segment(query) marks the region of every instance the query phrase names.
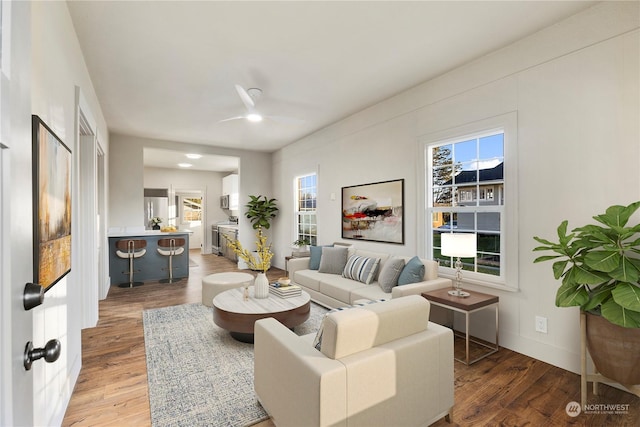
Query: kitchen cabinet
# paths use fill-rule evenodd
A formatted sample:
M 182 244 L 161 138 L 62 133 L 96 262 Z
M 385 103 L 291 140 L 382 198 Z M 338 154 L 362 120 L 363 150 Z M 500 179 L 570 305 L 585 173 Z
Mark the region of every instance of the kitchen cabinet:
M 220 253 L 225 257 L 235 262 L 238 260 L 237 256 L 232 249 L 228 247 L 226 243 L 226 239 L 233 240 L 237 240 L 238 236 L 238 231 L 236 227 L 228 226 L 230 227 L 223 226 L 219 226 L 218 231 L 220 235 Z
M 239 183 L 238 174 L 231 174 L 222 178 L 222 196 L 229 195 L 229 210 L 239 210 Z

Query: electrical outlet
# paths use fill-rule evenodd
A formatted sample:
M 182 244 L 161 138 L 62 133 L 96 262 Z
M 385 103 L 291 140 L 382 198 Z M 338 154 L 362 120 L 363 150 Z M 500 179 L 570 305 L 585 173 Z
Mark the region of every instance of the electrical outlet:
M 536 332 L 547 333 L 547 317 L 537 316 L 535 318 L 535 328 Z

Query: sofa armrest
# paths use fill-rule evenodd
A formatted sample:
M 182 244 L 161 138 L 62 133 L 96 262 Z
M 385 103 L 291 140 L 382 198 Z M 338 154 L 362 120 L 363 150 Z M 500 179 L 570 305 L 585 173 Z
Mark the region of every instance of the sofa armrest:
M 409 295 L 420 295 L 421 293 L 449 287 L 452 287 L 453 283 L 451 279 L 443 278 L 438 278 L 436 279 L 399 286 L 392 287 L 392 298 L 397 298 Z
M 271 415 L 278 426 L 290 426 L 311 425 L 324 426 L 331 425 L 340 426 L 345 422 L 346 412 L 346 369 L 341 362 L 328 358 L 312 346 L 310 342 L 300 337 L 273 318 L 266 318 L 255 322 L 254 367 L 254 387 L 259 400 L 267 412 Z
M 299 258 L 292 258 L 288 260 L 287 265 L 288 277 L 293 279 L 295 272 L 299 270 L 304 270 L 309 268 L 310 257 L 301 257 Z

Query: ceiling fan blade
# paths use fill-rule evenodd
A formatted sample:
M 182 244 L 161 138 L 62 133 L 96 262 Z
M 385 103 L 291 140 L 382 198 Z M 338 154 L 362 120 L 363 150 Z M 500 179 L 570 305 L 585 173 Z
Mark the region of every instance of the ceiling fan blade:
M 223 122 L 231 121 L 235 120 L 244 119 L 247 117 L 245 116 L 234 116 L 236 117 L 232 117 L 225 119 L 217 121 L 220 123 Z
M 256 106 L 254 101 L 245 89 L 241 86 L 237 84 L 235 86 L 237 92 L 247 109 L 250 109 Z

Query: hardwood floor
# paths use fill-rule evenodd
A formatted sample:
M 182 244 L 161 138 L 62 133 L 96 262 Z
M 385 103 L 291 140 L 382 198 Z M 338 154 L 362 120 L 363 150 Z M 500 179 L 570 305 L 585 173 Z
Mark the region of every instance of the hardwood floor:
M 190 278 L 174 284 L 149 283 L 133 289 L 112 287 L 106 300 L 100 302 L 100 320 L 97 327 L 82 331 L 83 366 L 63 422 L 63 426 L 150 426 L 150 419 L 142 315 L 144 309 L 161 307 L 201 301 L 201 278 L 211 273 L 236 270 L 235 264 L 219 256 L 200 255 L 199 251 L 191 251 L 190 257 L 198 265 L 190 267 Z M 589 395 L 589 403 L 628 405 L 628 411 L 622 414 L 583 414 L 571 419 L 564 410 L 568 402 L 580 400 L 580 376 L 503 348 L 497 353 L 469 367 L 455 361 L 455 402 L 452 424 L 440 419 L 434 426 L 536 426 L 540 425 L 611 426 L 640 426 L 640 398 L 605 385 L 600 386 L 600 396 Z M 271 281 L 283 275 L 283 270 L 271 269 L 268 274 Z M 256 425 L 260 427 L 272 427 L 273 423 L 266 421 Z

